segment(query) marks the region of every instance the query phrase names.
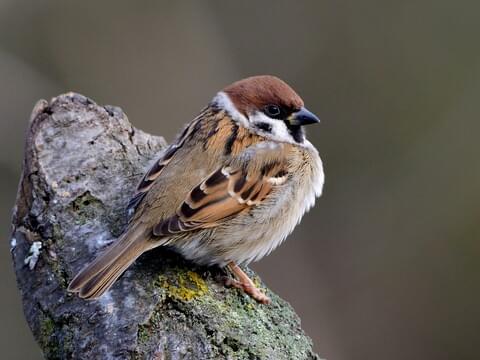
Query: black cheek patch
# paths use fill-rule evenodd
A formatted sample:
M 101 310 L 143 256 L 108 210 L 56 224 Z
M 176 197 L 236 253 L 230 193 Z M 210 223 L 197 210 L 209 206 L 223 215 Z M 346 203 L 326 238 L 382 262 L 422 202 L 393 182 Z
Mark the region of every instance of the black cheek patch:
M 255 127 L 263 131 L 268 132 L 270 133 L 272 130 L 272 126 L 270 124 L 262 122 L 259 122 L 254 124 Z

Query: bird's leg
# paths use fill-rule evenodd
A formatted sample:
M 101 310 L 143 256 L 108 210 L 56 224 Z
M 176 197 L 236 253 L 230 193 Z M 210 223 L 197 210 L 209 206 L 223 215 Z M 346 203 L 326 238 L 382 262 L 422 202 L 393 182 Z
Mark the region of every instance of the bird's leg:
M 230 279 L 227 283 L 227 285 L 233 286 L 242 290 L 247 294 L 257 301 L 263 304 L 268 304 L 271 302 L 270 298 L 266 295 L 258 288 L 257 288 L 253 282 L 248 276 L 236 263 L 232 261 L 226 266 L 229 268 L 236 278 L 237 279 Z

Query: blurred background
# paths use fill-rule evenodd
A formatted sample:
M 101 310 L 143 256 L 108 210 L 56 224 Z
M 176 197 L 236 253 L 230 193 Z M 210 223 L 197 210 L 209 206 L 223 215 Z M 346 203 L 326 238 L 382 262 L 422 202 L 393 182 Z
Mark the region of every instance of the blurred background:
M 322 118 L 320 126 L 309 128 L 309 139 L 319 148 L 326 170 L 325 194 L 283 246 L 254 266 L 269 286 L 294 306 L 321 357 L 331 360 L 384 359 L 479 359 L 480 291 L 478 276 L 480 269 L 480 168 L 479 164 L 480 90 L 479 2 L 469 1 L 294 1 L 112 1 L 92 2 L 0 0 L 0 200 L 1 218 L 0 279 L 3 285 L 0 300 L 0 347 L 3 359 L 42 359 L 24 320 L 9 256 L 9 222 L 19 177 L 26 123 L 35 101 L 72 90 L 85 94 L 100 104 L 120 105 L 137 128 L 172 139 L 183 124 L 193 118 L 218 90 L 237 79 L 256 74 L 274 74 L 284 79 L 302 95 L 308 107 Z

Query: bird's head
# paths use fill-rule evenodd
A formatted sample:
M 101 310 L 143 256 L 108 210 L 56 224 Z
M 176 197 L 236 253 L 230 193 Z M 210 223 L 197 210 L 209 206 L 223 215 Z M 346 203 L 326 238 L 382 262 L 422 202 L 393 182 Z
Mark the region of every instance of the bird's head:
M 302 126 L 310 124 L 319 123 L 319 118 L 306 109 L 303 101 L 293 89 L 282 80 L 273 76 L 266 75 L 250 77 L 236 82 L 228 86 L 216 95 L 213 101 L 216 106 L 224 110 L 236 121 L 242 126 L 247 127 L 252 131 L 273 140 L 301 144 L 305 141 L 305 136 Z

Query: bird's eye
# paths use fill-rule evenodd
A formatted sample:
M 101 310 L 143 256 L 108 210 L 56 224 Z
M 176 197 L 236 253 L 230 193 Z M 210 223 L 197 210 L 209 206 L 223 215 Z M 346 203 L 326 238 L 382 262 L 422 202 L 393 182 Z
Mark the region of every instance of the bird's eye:
M 279 115 L 280 115 L 281 111 L 279 107 L 280 106 L 274 105 L 268 105 L 265 107 L 265 111 L 266 115 L 270 116 L 271 117 L 275 117 Z

